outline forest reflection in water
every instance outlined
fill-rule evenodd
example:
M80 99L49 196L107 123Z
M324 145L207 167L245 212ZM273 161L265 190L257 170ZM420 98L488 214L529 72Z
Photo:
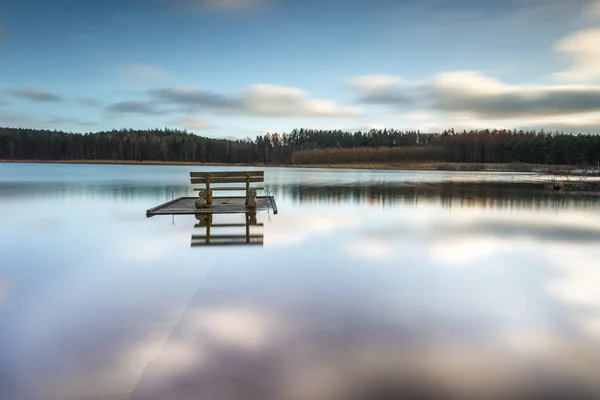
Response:
M543 183L520 182L516 183L506 182L458 182L447 181L430 183L404 183L388 184L384 182L358 186L348 185L280 185L272 187L274 192L296 204L349 204L389 207L405 205L415 205L421 202L439 204L445 207L512 208L539 209L570 207L598 207L600 200L600 193L562 193L545 189Z
M471 207L544 209L570 207L596 207L600 199L600 193L573 192L565 193L545 189L543 183L521 182L445 182L417 183L413 182L401 183L369 182L358 185L328 183L319 185L303 184L283 184L267 185L272 194L279 197L279 201L300 205L306 204L319 205L345 204L390 207L414 204L421 202L439 204L445 207ZM97 183L40 183L20 184L0 182L0 200L8 201L12 198L49 199L57 200L85 196L122 202L138 201L151 198L158 202L175 197L193 195L189 185L175 184Z

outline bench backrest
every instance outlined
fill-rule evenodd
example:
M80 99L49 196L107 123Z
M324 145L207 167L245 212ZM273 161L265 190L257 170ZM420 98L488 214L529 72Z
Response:
M205 184L208 180L210 184L223 183L245 183L249 181L250 183L264 182L264 171L221 171L217 172L190 172L191 184Z

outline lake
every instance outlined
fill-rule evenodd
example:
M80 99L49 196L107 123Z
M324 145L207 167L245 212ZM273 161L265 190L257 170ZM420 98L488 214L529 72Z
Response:
M192 246L192 235L202 236L207 225L192 215L145 217L146 209L191 192L188 171L227 169L174 166L23 164L0 164L0 399L28 399L202 399L313 400L427 398L598 398L600 394L600 196L543 191L544 177L534 174L265 168L265 181L277 202L279 214L260 212L251 231L262 238L262 245ZM233 225L245 223L245 215L214 215L212 224L224 224L225 235L239 233Z

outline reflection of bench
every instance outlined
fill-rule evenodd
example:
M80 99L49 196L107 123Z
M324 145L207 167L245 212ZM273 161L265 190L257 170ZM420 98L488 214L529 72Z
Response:
M252 183L260 183L264 182L264 171L221 171L217 172L190 172L191 184L205 184L205 188L197 188L193 191L206 191L207 205L212 205L212 192L215 190L230 190L245 191L246 195L245 205L248 205L248 200L251 189L258 190L262 190L265 188L251 186ZM218 184L240 184L241 182L246 186L234 186L228 185L214 186Z
M263 227L263 223L257 223L256 213L245 213L245 223L225 223L213 224L213 214L197 214L195 218L199 221L195 226L196 229L200 229L205 228L205 234L193 234L191 247L202 246L242 245L263 245L263 234L250 234L250 226ZM210 232L216 228L245 228L245 234L215 234Z

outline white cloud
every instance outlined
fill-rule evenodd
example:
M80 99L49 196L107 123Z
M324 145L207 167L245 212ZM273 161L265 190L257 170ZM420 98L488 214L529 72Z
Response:
M376 123L368 123L361 125L359 129L362 131L378 130L382 130L386 129L386 126L382 124Z
M348 80L348 85L353 88L362 91L368 92L377 91L381 91L391 89L402 83L403 81L402 77L391 75L365 75L352 78Z
M409 113L401 115L398 117L401 119L412 122L418 122L422 123L425 122L429 122L436 119L436 116L430 113L420 112L417 112L413 113Z
M311 98L307 92L301 89L296 88L264 84L256 84L250 85L244 96L244 102L247 112L254 115L271 116L291 116L302 117L306 116L319 117L338 117L342 118L351 117L356 117L362 115L362 108L340 105L331 100Z
M595 112L593 113L584 113L565 116L552 116L541 118L534 118L518 120L514 122L522 129L530 128L543 127L548 130L571 131L577 133L600 132L600 112Z
M567 130L577 130L583 132L600 132L600 85L582 84L509 84L478 71L466 71L445 72L437 74L428 81L404 85L395 89L368 93L358 100L369 104L390 106L401 110L407 106L416 107L414 112L397 115L405 124L416 123L419 129L429 131L452 127L458 129L503 128L537 128Z
M358 102L365 104L393 107L402 123L416 123L421 130L438 130L451 127L458 129L504 128L527 128L581 132L600 132L600 27L575 32L556 43L553 49L568 58L572 63L571 69L553 74L562 84L517 84L507 83L478 71L467 70L443 72L423 81L407 82L395 75L369 75L359 76L348 80L348 85L361 93ZM566 13L564 4L558 1L538 1L530 11L537 13L541 10ZM589 14L600 17L600 0L575 3L573 7L584 7ZM399 116L397 111L405 111Z
M154 104L158 104L178 107L183 111L196 113L206 111L221 114L272 117L305 117L328 118L353 118L362 115L363 110L358 107L341 105L331 100L312 98L308 92L298 88L265 84L252 84L241 94L233 95L209 92L191 87L176 87L153 90L148 93L155 98ZM127 103L125 109L137 113L138 103L131 107ZM138 112L146 112L147 108L145 104ZM120 110L123 105L116 104L112 106Z
M449 127L453 127L457 129L455 125L447 125L440 114L435 114L430 112L426 112L417 112L394 115L394 128L406 131L417 130L424 132L440 132Z
M429 99L429 106L439 111L454 114L469 114L476 117L492 120L547 118L562 117L592 113L600 111L600 86L596 85L510 85L477 72L471 71L459 71L439 74L425 90Z
M570 82L583 82L598 81L600 78L600 28L583 30L575 33L563 39L556 44L555 50L567 56L574 62L571 70L562 72L555 74L555 77L560 80ZM600 1L596 5L600 11Z
M480 117L467 113L453 113L441 115L439 122L417 124L416 126L422 131L439 132L445 129L453 128L458 131L466 130L489 129L522 129L526 130L531 129L550 131L560 131L574 133L600 133L600 113L585 113L569 115L562 115L542 117L530 117L524 116L519 118L505 119L499 119Z
M190 130L202 130L211 129L211 127L204 119L196 117L190 116L185 116L180 118L175 121L175 125L177 125Z
M348 128L346 128L341 125L309 125L304 129L317 130L329 130L333 131L342 130L342 131L351 130Z
M433 79L432 85L436 90L443 91L457 91L477 95L488 95L509 93L517 89L509 86L494 78L488 77L477 71L468 71L456 71L440 73Z
M418 124L420 130L437 130L447 127L466 129L495 128L529 128L578 132L600 132L600 27L576 32L559 41L553 49L572 61L571 69L553 74L562 84L511 84L477 71L468 70L443 72L423 82L403 82L399 77L388 75L365 75L348 80L350 86L362 93L358 101L365 104L389 106L397 110L412 111L398 116L401 120ZM600 0L585 3L586 9L590 15L600 16ZM559 1L549 2L540 2L535 8L542 5L558 10L564 6ZM581 1L573 6L584 6Z

